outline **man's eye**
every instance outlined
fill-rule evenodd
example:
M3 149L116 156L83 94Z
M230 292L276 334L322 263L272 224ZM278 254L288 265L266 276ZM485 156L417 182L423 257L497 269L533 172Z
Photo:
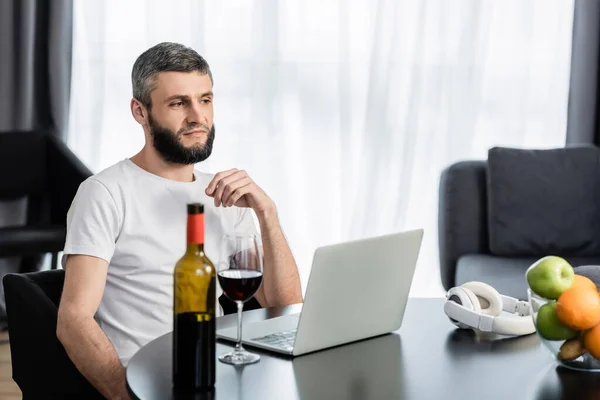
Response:
M204 104L209 104L211 101L211 99L203 99L201 102Z
M185 103L180 101L178 102L172 103L171 106L183 106L184 104Z

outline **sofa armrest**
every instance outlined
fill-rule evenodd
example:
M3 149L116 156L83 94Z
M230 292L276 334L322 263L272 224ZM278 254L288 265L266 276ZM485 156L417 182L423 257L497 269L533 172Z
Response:
M487 161L462 161L451 165L442 171L439 187L439 199L438 232L440 271L443 287L447 290L455 285L456 264L459 258L466 254L485 254L489 253L487 225L486 182Z

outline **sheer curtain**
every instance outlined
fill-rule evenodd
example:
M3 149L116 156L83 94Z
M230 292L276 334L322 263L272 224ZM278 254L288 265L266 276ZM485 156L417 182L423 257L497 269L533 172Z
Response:
M486 158L488 148L495 145L544 148L564 145L566 122L573 4L572 0L508 0L500 2L477 0L358 0L320 1L240 0L224 2L202 1L127 1L110 0L99 2L75 1L72 100L68 141L71 147L96 172L136 153L143 144L143 133L129 113L131 67L138 54L160 41L176 41L193 47L209 61L214 75L216 139L212 157L197 167L212 172L234 167L246 169L276 202L285 231L300 268L304 289L308 278L314 249L321 245L420 227L426 229L411 296L437 296L443 294L439 274L437 242L438 181L442 168L460 159Z

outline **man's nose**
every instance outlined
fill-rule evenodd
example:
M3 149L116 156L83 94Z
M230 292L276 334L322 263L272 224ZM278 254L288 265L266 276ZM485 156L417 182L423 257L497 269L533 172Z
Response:
M189 107L188 112L186 119L186 121L188 125L197 124L206 124L207 122L206 116L203 113L199 106L195 105L192 105L194 106Z

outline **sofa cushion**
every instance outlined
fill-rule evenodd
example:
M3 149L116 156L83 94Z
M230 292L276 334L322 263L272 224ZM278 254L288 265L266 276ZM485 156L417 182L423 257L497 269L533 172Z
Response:
M527 284L525 276L525 272L529 266L539 259L539 257L508 258L489 255L474 254L471 254L460 257L457 264L456 279L456 286L471 281L480 281L491 285L502 294L521 299L522 300L527 300ZM582 267L590 265L600 265L600 256L595 257L565 257L566 260L575 268L576 272L588 277L597 283L600 283L600 267Z
M513 257L539 257L553 254L585 256L600 255L600 169L599 160L600 150L594 146L580 146L564 148L537 150L518 149L497 147L490 149L488 155L487 185L488 191L488 230L490 252L495 255Z

